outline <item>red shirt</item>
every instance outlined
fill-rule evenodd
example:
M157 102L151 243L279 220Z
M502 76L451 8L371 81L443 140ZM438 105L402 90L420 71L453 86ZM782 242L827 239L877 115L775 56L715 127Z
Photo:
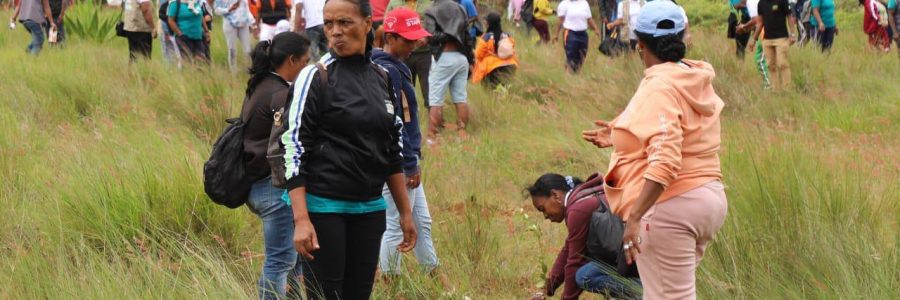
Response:
M384 17L386 9L389 3L389 0L369 0L372 10L372 21L382 21Z
M578 269L590 261L586 257L586 242L588 234L591 217L593 212L598 209L599 205L596 197L588 197L583 200L571 203L566 208L566 213L565 222L568 230L568 234L565 243L558 256L550 272L550 287L553 291L563 283L564 287L561 299L578 299L582 291L577 285L575 279L575 275ZM576 199L571 199L568 201L573 201Z

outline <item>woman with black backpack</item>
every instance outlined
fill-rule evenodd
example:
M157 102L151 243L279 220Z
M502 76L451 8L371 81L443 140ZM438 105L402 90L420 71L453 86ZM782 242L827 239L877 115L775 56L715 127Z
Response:
M591 176L585 184L581 179L552 173L542 175L532 186L527 188L535 208L543 214L545 218L555 223L565 222L568 232L564 245L560 251L548 276L545 286L546 296L553 296L560 285L565 285L560 299L577 299L583 291L606 294L616 298L640 296L640 282L637 278L623 279L617 273L615 262L593 253L589 248L589 234L600 234L590 232L593 214L605 201L602 184L603 177L596 174ZM599 237L621 240L621 236Z
M263 233L265 248L265 260L258 288L260 299L284 299L287 280L297 260L297 253L293 246L293 214L290 205L281 199L285 190L273 187L270 175L271 170L267 161L267 148L273 124L278 117L273 114L283 108L288 97L290 85L309 60L309 40L297 33L287 32L278 35L270 41L264 40L258 43L252 54L252 65L241 116L244 121L243 142L246 173L253 183L246 205L255 214L259 216L263 224Z

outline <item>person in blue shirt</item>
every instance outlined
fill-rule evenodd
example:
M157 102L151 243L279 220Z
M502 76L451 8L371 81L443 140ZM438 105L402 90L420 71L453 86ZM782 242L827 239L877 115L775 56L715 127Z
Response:
M209 39L209 29L203 19L203 12L201 0L182 0L170 4L167 9L168 23L170 29L174 35L182 57L191 60L195 60L208 62L209 59L207 46Z
M421 170L419 166L421 155L421 135L415 89L412 79L411 70L401 61L411 55L419 42L431 36L421 25L421 19L416 11L403 7L388 11L382 27L384 31L384 48L373 50L372 61L386 69L392 85L395 98L400 103L397 107L403 120L403 167L407 182L407 190L417 232L417 240L414 250L415 257L424 270L441 281L445 287L449 286L447 278L437 271L439 263L431 235L432 220L426 199L424 187L421 181ZM387 227L382 239L379 261L381 273L387 281L398 277L403 269L401 265L401 256L396 247L402 242L403 236L399 222L400 214L386 185L382 193L387 202Z
M835 17L835 4L834 0L811 0L812 15L810 21L811 25L814 29L815 38L818 42L823 52L829 51L833 43L835 35L838 33Z
M461 4L465 8L468 18L468 23L472 25L469 29L469 34L473 39L479 35L475 27L475 23L478 22L478 14L476 5L474 4L474 0L458 0L457 2Z

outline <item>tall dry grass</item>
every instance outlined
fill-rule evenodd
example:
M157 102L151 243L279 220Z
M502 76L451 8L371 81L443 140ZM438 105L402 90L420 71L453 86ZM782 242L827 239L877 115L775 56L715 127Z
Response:
M202 191L200 171L212 141L224 125L223 120L239 111L246 76L226 71L222 38L216 38L212 68L178 70L163 63L157 44L152 61L129 66L125 41L118 39L101 46L73 39L64 49L47 49L37 58L24 55L27 35L19 29L0 36L0 180L0 299L70 298L107 299L253 298L263 256L260 221L245 209L230 210L209 203ZM717 69L716 89L725 101L722 162L730 206L727 222L710 248L697 276L701 298L837 298L900 299L898 231L900 156L900 94L898 57L867 52L863 35L848 25L829 56L809 48L791 48L794 86L786 92L764 91L751 60L737 61L731 53L731 44L716 27L696 27L689 57L709 61ZM583 73L573 77L564 73L560 46L534 46L518 34L522 65L510 86L491 91L472 85L469 90L474 113L470 140L462 141L447 132L438 148L425 150L424 181L434 221L433 234L443 271L456 288L450 292L421 272L410 255L404 258L407 272L391 286L378 282L375 298L433 299L437 298L520 299L537 290L565 235L563 226L542 221L520 190L545 171L584 176L606 169L608 150L598 150L579 140L579 133L595 119L611 119L624 107L642 76L642 65L633 57L611 60L592 50Z

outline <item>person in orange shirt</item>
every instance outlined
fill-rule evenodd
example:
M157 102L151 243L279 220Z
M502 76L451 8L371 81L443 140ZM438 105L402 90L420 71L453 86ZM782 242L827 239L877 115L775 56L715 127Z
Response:
M486 83L491 87L501 84L507 83L510 78L514 73L518 65L518 58L515 52L515 42L513 38L502 30L501 23L501 16L496 13L489 13L486 18L488 29L481 39L478 39L475 51L475 62L472 79L472 83L479 83L486 79Z
M627 221L622 246L629 264L636 262L644 289L644 299L696 299L695 272L707 246L724 222L727 212L727 206L718 153L720 149L720 116L724 103L711 85L716 73L707 62L684 59L686 48L683 38L685 21L679 7L671 1L654 1L644 5L634 29L637 33L639 50L645 66L645 76L633 97L623 112L611 122L596 121L602 128L583 132L583 138L600 147L613 147L604 187L612 211Z
M259 31L258 36L259 40L271 40L276 33L277 25L280 20L291 20L292 0L251 0L249 3L249 9L256 19L255 24Z

